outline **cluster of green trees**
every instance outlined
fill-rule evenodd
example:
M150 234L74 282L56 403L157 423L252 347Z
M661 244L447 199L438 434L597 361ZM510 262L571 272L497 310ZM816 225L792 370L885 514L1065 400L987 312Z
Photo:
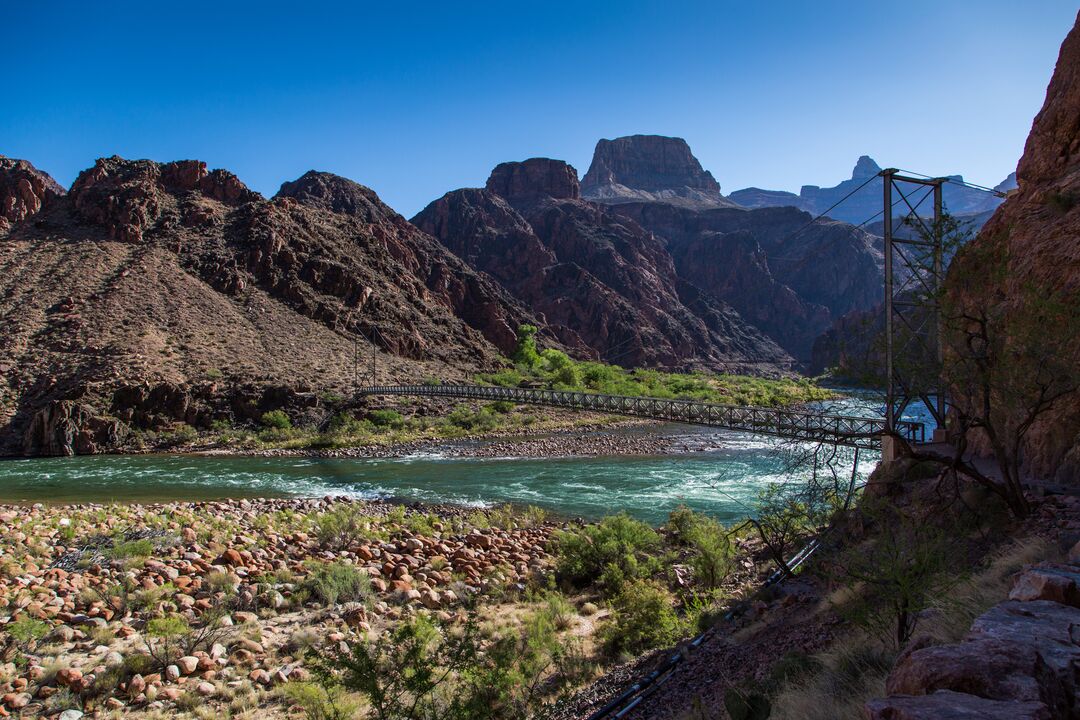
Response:
M574 360L561 351L551 348L540 350L536 342L537 327L523 324L518 331L518 345L512 356L513 366L498 372L479 376L480 381L512 388L527 382L541 382L555 388L620 395L695 399L704 401L745 405L777 406L832 398L834 393L816 385L809 379L769 379L747 376L699 373L671 373L649 369L628 369L600 362Z

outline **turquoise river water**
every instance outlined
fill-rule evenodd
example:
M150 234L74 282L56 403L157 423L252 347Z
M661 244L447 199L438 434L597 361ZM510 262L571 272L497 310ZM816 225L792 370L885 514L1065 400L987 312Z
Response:
M136 502L191 501L232 497L349 495L363 498L388 497L416 501L462 503L480 506L505 502L537 505L567 516L592 518L622 510L649 522L660 523L680 502L728 522L750 515L756 493L769 482L795 480L786 470L788 464L773 439L700 427L657 425L607 431L622 433L660 432L678 436L674 445L691 447L690 451L671 455L546 458L459 458L429 454L393 459L272 458L237 456L161 455L18 459L0 461L0 502ZM865 401L850 399L833 409L870 416L874 408ZM877 453L862 452L858 469L864 478L878 460ZM844 456L850 468L853 452L846 449Z

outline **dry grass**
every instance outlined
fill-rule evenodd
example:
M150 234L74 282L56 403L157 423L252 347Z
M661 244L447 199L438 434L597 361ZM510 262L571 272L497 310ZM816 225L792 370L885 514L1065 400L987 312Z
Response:
M820 671L785 685L772 700L773 709L770 718L777 720L825 720L862 719L864 702L884 694L885 681L898 653L891 645L857 630L840 639L828 650L815 657L821 664ZM931 645L955 642L962 638L975 618L1006 597L1014 574L1030 563L1053 558L1059 553L1042 539L1026 539L1010 543L990 556L981 569L955 587L930 610L919 626L918 636Z

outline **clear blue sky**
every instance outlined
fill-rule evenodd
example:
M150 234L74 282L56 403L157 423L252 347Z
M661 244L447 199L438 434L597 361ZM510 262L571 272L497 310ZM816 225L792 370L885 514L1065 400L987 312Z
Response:
M829 185L847 177L858 155L927 174L961 173L972 181L993 185L1014 169L1034 115L1041 105L1059 46L1076 17L1076 2L1015 0L868 2L797 1L617 2L288 2L8 2L0 10L7 73L0 99L0 153L30 160L67 186L100 155L161 160L196 158L233 171L248 185L267 195L310 168L328 170L367 184L407 217L452 188L481 185L497 162L543 156L567 159L585 174L596 139L636 133L682 135L727 192L750 185L797 191L802 183Z

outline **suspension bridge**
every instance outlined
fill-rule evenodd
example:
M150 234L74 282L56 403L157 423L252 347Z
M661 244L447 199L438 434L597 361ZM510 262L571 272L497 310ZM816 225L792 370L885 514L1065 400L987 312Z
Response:
M442 397L463 400L500 401L597 412L719 428L774 436L792 440L833 444L880 451L885 425L884 418L863 418L794 409L720 404L689 400L626 396L546 389L473 385L441 384L437 385L395 385L371 386L360 389L361 395ZM910 443L922 443L926 438L923 423L901 422L897 429Z

